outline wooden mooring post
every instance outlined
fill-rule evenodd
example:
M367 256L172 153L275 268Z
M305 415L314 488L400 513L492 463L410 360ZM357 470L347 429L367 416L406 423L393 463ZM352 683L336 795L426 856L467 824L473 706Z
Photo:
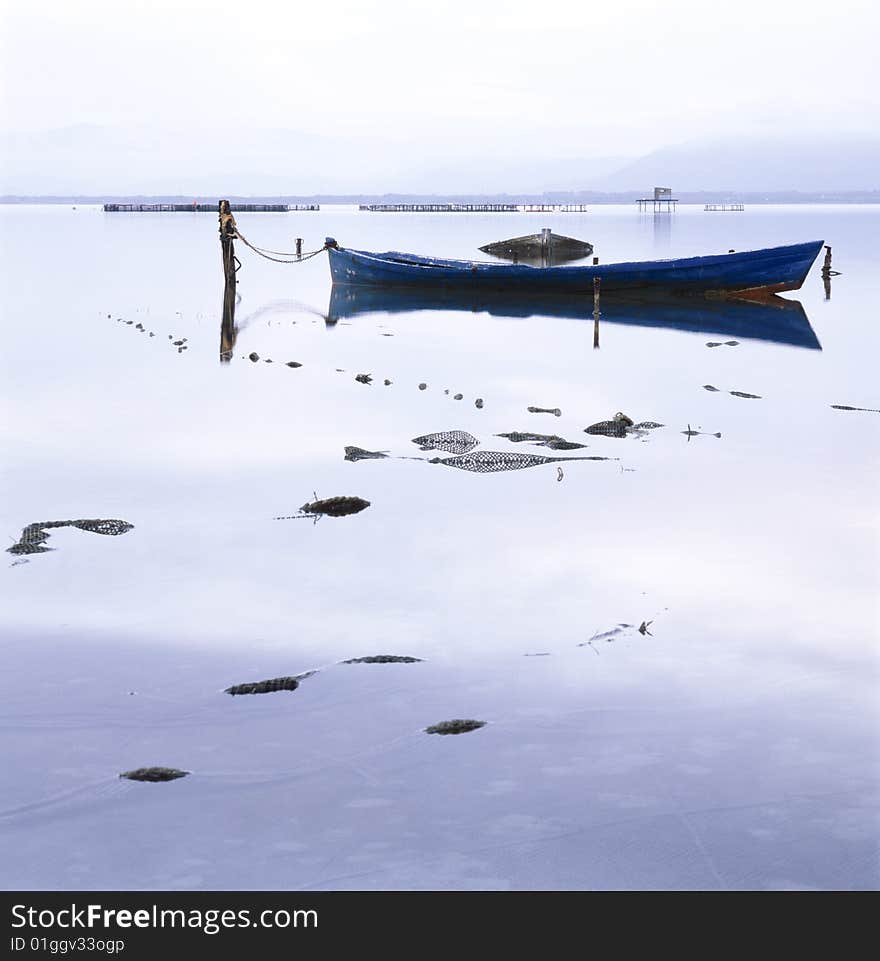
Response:
M593 315L594 319L593 348L598 349L600 345L599 340L600 299L600 288L601 280L598 276L593 279L594 307Z
M237 279L236 275L240 263L235 255L233 239L237 234L237 228L228 200L220 200L219 205L219 229L224 277L224 292L223 311L221 323L221 334L220 357L221 362L227 362L231 359L236 339L235 318L235 310Z
M821 273L822 277L825 296L826 301L831 299L831 277L839 275L839 272L832 269L832 249L830 245L825 245L825 257Z

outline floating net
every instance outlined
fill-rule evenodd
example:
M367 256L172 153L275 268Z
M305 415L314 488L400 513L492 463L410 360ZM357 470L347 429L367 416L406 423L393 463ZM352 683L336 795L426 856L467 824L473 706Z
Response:
M419 445L421 450L425 451L432 450L438 450L454 454L465 454L478 445L479 441L469 433L458 430L453 430L424 435L413 439L413 443Z
M377 451L370 451L354 446L349 445L344 448L345 454L345 460L355 462L364 459L381 459L389 457L387 452Z
M504 438L514 443L529 442L545 442L563 440L557 435L550 435L528 432L512 431L514 432L502 433L495 435Z
M50 551L52 548L46 547L45 542L51 535L47 532L51 529L65 527L73 527L86 531L104 535L117 536L125 533L132 529L133 525L125 521L116 519L80 519L56 521L38 522L27 525L22 531L19 541L6 550L14 554L32 554Z
M626 436L628 428L632 425L620 420L610 420L596 423L586 428L585 432L592 435L601 435L621 438Z
M588 460L593 461L603 461L611 458L596 456L566 457L549 457L535 454L515 452L479 451L463 455L445 458L433 458L428 462L479 473L487 473L522 469L550 463Z

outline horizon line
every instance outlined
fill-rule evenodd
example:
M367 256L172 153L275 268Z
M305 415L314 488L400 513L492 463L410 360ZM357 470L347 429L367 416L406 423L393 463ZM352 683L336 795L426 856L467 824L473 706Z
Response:
M188 203L195 199L202 203L223 199L252 202L352 204L379 202L392 199L397 202L475 202L564 203L589 202L599 204L627 203L646 198L647 191L635 189L613 191L561 190L510 191L495 193L462 190L438 192L322 192L310 194L262 193L228 193L221 195L210 190L202 194L161 192L149 193L128 192L114 193L0 193L1 204L54 203L100 204L131 201ZM880 203L880 189L828 190L734 190L718 188L709 190L677 190L678 201L683 204L727 200L741 201L755 204L781 202L827 202Z

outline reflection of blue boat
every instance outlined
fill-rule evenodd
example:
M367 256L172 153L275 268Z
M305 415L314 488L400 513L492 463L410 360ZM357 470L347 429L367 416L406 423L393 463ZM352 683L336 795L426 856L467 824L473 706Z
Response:
M333 283L347 285L424 287L566 294L592 292L595 278L601 280L601 291L658 289L672 293L715 292L761 295L799 288L823 246L822 241L751 251L657 261L580 266L535 267L523 264L507 264L428 258L399 252L371 253L340 248L332 238L326 238Z
M800 303L773 296L758 301L662 296L636 298L619 295L601 299L601 321L610 323L673 329L736 338L749 338L816 349L822 348ZM331 289L329 316L332 320L377 312L394 314L424 310L445 311L484 312L494 316L515 318L552 317L589 320L593 318L593 297L511 294L491 291L473 292L450 289L380 288L334 285Z

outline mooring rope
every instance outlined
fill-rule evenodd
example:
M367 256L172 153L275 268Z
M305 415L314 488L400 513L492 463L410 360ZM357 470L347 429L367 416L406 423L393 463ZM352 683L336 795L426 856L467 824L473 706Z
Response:
M234 237L239 240L255 252L260 256L271 261L281 263L298 263L306 260L318 255L326 249L325 245L313 251L298 255L294 252L281 252L260 248L252 244L240 233L236 226Z

